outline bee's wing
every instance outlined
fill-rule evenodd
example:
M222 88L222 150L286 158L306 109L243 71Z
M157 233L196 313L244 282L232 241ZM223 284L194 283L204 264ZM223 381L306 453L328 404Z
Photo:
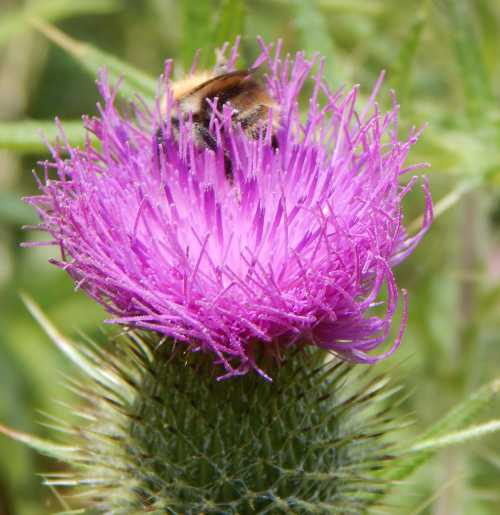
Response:
M239 84L257 71L257 68L250 69L236 70L216 76L204 82L191 91L188 95L193 95L210 96L210 92L213 91L225 90Z
M211 99L217 97L233 97L246 87L249 86L248 80L255 82L255 79L251 78L253 74L257 71L257 67L251 69L237 70L219 75L208 80L199 85L190 91L179 100L179 104L188 111L196 111L192 106L199 106L203 105L205 99Z

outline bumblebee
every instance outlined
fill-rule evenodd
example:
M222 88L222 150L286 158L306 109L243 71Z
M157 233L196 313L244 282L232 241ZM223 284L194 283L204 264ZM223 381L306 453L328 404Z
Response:
M221 73L224 68L219 66L214 73L198 73L171 84L175 110L171 120L174 133L178 133L181 116L183 120L191 119L197 144L201 147L216 151L218 146L217 140L210 130L210 121L214 110L220 113L226 104L232 109L232 122L234 126L239 126L249 138L257 139L263 130L266 130L271 120L272 128L272 145L275 150L279 146L275 133L278 127L278 107L257 75L257 68L231 71ZM232 178L232 163L227 151L223 148L226 177ZM157 135L162 141L162 130Z

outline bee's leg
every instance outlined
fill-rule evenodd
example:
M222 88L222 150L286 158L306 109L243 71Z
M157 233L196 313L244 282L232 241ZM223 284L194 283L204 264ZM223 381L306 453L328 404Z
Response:
M196 130L199 136L202 140L206 147L215 152L217 152L218 147L216 138L214 137L204 125L197 125ZM233 174L232 161L225 149L223 152L224 163L225 175L228 180L233 180Z
M164 131L165 126L162 123L158 128L155 133L155 139L158 156L160 151L161 145L165 142L165 138ZM177 117L172 117L171 120L172 131L176 138L178 137L179 129L179 121Z
M155 142L156 156L159 167L160 165L160 155L162 151L166 152L167 150L166 146L163 145L166 143L166 138L165 131L167 127L167 123L161 123L155 133ZM170 127L169 136L173 136L178 141L180 124L179 119L174 115L170 120Z
M260 129L265 123L264 117L265 118L267 111L266 106L261 105L257 105L254 109L237 114L234 121L238 124L240 124L244 132L253 139L257 139L259 137Z
M257 139L262 129L268 126L269 107L265 105L259 104L253 109L237 115L235 119L236 123L239 123L246 134L253 139ZM271 142L272 147L275 151L278 147L278 141L274 133L273 135L272 133Z
M161 147L164 141L164 138L163 127L160 125L157 129L154 136L154 156L156 159L157 166L160 167L160 157Z
M217 148L217 143L216 139L203 124L195 124L195 131L202 141L206 147L215 152L216 152Z
M159 126L156 131L155 134L155 142L158 149L159 152L159 147L163 144L165 140L164 135L164 130L162 126Z
M234 178L232 162L227 152L227 151L224 150L224 163L225 175L228 180L232 182Z
M173 133L176 139L179 137L179 130L180 124L179 119L175 116L171 118L172 133Z

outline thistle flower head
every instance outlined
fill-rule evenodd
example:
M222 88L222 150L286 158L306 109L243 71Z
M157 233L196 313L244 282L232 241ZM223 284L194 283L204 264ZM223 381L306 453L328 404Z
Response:
M182 120L174 132L170 119L175 107L170 90L170 62L160 84L161 93L155 107L138 102L133 108L133 116L120 113L115 104L116 90L102 76L98 86L104 101L98 117L84 120L90 136L84 148L65 147L52 149L53 161L45 163L45 177L39 182L41 194L27 199L38 211L44 228L61 251L61 258L53 262L68 272L78 285L112 314L112 322L154 331L189 345L192 350L213 352L230 376L258 368L254 354L257 346L276 354L293 344L315 344L348 360L371 363L392 353L399 344L406 321L406 299L399 334L389 350L383 353L375 351L386 339L401 297L391 269L413 251L432 221L431 198L424 180L425 210L421 231L409 236L403 224L402 200L418 179L407 174L418 167L407 165L407 156L419 133L415 131L402 141L397 134L398 106L384 114L374 102L381 80L364 108L358 109L358 87L346 92L332 92L323 81L321 60L307 60L301 52L291 59L261 42L262 52L255 64L263 70L265 84L279 109L279 127L276 132L277 148L272 145L270 128L253 141L234 123L227 103L219 112L215 105L209 129L218 143L215 151L200 146L194 135L192 119ZM306 80L313 89L308 104L301 114L299 98ZM385 315L372 310L384 296ZM233 178L226 177L225 160L230 158ZM230 70L235 66L236 46L228 62ZM158 127L164 127L161 140L157 137Z

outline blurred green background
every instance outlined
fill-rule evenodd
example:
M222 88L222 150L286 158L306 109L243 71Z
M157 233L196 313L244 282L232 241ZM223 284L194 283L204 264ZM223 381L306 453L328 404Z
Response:
M396 89L401 108L401 131L427 123L428 127L411 157L411 162L430 161L429 177L438 215L432 229L415 254L398 269L399 283L410 291L410 323L399 356L379 367L397 367L392 372L410 394L398 410L415 418L406 435L417 434L480 385L500 377L500 6L499 0L157 0L0 0L0 421L10 427L44 436L56 434L40 411L66 418L71 394L59 386L64 375L73 370L25 310L18 293L26 290L68 335L98 337L104 312L81 293L75 294L69 278L46 262L56 251L50 248L20 249L19 242L37 239L37 235L20 227L35 222L36 216L19 198L36 190L31 172L37 161L46 157L35 128L58 116L65 120L78 120L83 113L96 113L97 95L94 80L73 57L33 28L33 19L48 21L72 37L88 43L157 77L167 56L176 58L176 73L182 74L197 48L203 48L202 63L212 64L214 46L242 34L242 62L250 63L258 53L255 35L261 35L268 41L283 38L286 50L320 51L326 58L326 72L332 86L359 84L367 96L381 69L388 71L380 100L388 105L390 88ZM408 481L394 489L381 514L500 514L500 438L491 436L474 443L444 451ZM3 436L0 440L0 514L34 515L54 512L64 508L56 493L41 485L41 475L61 467ZM409 223L423 206L418 191L406 202ZM498 417L500 403L495 400L484 419ZM33 125L25 120L43 120Z

